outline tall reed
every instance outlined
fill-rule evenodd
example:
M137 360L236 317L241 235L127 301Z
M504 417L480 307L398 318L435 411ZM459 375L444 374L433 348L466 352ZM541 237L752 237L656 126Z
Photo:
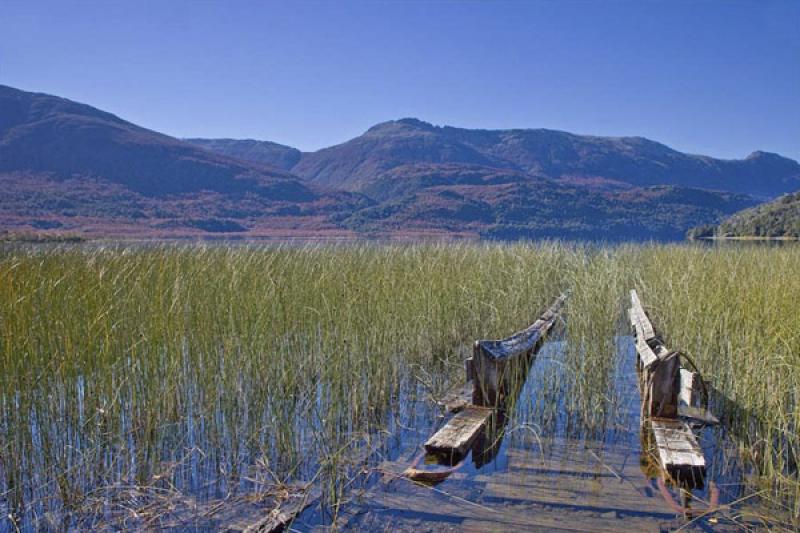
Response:
M368 445L385 426L389 413L400 409L399 396L439 394L464 372L459 347L477 337L503 336L509 328L522 327L564 287L560 268L565 259L561 247L545 244L537 246L454 246L450 245L317 247L199 247L8 249L0 256L0 385L2 480L13 512L33 520L49 511L69 514L101 487L164 485L203 496L229 491L245 484L323 477L332 489L347 472L344 456Z
M798 395L800 375L800 248L719 249L657 245L610 248L539 243L514 245L294 246L7 247L0 252L0 484L12 515L35 528L47 516L63 515L68 526L90 512L87 501L114 506L114 490L123 487L166 487L201 498L238 491L259 491L278 482L314 479L334 501L343 495L354 468L353 459L371 453L395 432L399 414L420 402L429 403L463 378L463 357L474 339L503 337L529 324L562 290L569 289L565 352L539 400L565 401L578 435L596 438L608 428L615 407L614 376L619 360L615 336L626 333L623 316L630 288L636 288L669 346L683 349L698 365L712 386L712 402L760 479L798 516Z
M670 348L682 350L694 360L710 383L712 407L725 425L733 431L742 452L780 501L790 501L792 515L800 517L800 484L798 476L800 413L798 401L800 394L800 248L795 246L769 247L757 246L730 247L653 246L630 251L625 261L637 265L637 284L656 325L663 333Z

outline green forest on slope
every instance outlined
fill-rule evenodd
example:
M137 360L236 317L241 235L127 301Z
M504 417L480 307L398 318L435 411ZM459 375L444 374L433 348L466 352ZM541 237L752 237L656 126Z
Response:
M796 238L800 238L800 191L784 195L773 201L752 208L746 209L729 217L718 225L705 225L694 228L688 232L689 239L719 237Z

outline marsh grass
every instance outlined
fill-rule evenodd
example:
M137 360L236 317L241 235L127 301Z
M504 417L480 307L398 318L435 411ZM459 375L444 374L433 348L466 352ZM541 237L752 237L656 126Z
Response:
M656 324L664 333L668 345L689 355L697 364L710 383L712 408L733 434L741 453L775 501L786 506L794 518L800 517L800 483L797 478L800 449L798 398L800 394L800 246L766 247L761 246L713 247L658 246L627 251L624 261L637 264L637 281Z
M760 481L767 485L775 500L798 516L797 440L797 398L800 381L800 248L724 249L677 246L628 246L608 248L541 243L512 245L303 246L7 247L0 253L0 482L11 517L33 530L58 515L67 527L123 507L115 495L159 490L203 500L241 493L265 493L292 481L312 482L323 489L324 501L336 508L370 454L385 453L396 433L399 414L438 397L463 378L463 356L476 338L500 338L529 324L562 290L571 289L565 329L566 349L537 398L539 414L565 400L574 434L596 439L609 429L618 401L614 394L618 334L627 334L623 319L630 287L637 288L668 344L689 353L713 386L715 406Z
M2 476L11 512L30 522L50 512L76 517L88 495L104 487L163 485L206 496L297 479L318 481L333 498L349 474L347 457L371 446L402 396L434 394L461 377L463 365L457 348L478 336L500 336L510 327L521 327L560 290L563 253L557 245L533 247L467 246L221 248L205 247L9 249L0 258L0 361Z

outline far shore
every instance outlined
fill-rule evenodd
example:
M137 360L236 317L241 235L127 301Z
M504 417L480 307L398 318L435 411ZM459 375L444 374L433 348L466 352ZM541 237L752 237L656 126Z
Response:
M748 236L714 236L710 237L699 237L689 240L702 240L725 241L799 241L800 238L788 236L774 237Z

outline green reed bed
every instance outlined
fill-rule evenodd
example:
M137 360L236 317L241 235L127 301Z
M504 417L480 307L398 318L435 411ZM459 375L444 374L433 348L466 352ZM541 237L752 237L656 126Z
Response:
M10 247L0 250L0 484L9 512L24 524L42 527L42 517L63 516L65 524L141 504L123 499L120 491L145 488L204 499L243 490L258 492L281 482L312 481L323 488L328 503L340 502L358 468L353 464L398 432L396 420L419 400L428 404L463 379L463 359L474 339L503 337L529 324L563 289L572 289L566 312L566 353L545 380L538 401L563 401L580 434L596 439L606 430L615 408L614 373L620 361L615 336L627 332L624 316L630 288L636 287L668 345L686 351L711 383L716 413L735 436L744 456L774 497L798 515L798 391L800 375L800 247L722 249L681 246L590 247L547 243L511 245L460 245L251 247L185 246L127 247Z
M758 246L716 247L654 246L641 249L627 250L621 261L635 264L640 295L670 347L682 350L695 361L712 387L711 396L715 413L734 434L742 453L766 485L767 494L788 505L793 516L800 517L800 485L797 468L800 457L800 324L800 246L771 247Z
M624 294L628 285L630 265L619 260L618 249L601 248L584 254L574 266L569 276L572 286L568 311L566 334L568 340L564 362L566 367L561 379L568 388L564 393L567 413L579 421L578 425L592 432L604 431L611 417L615 414L620 400L614 393L614 374L620 362L617 338L621 328L620 319L625 308Z
M750 472L748 495L758 493L760 502L776 505L782 515L788 514L796 521L800 516L800 481L798 477L800 410L800 246L771 247L759 246L716 247L680 245L627 245L611 248L576 249L567 262L565 276L572 290L567 310L566 345L563 356L547 368L537 391L536 405L528 409L524 424L538 424L551 433L560 401L568 416L568 434L592 439L601 437L621 420L618 408L623 399L616 394L614 378L621 360L614 336L631 334L625 311L630 305L629 289L636 287L657 328L669 347L680 350L695 362L709 384L712 411L721 419L725 430L739 448L735 460L741 460L746 471Z
M11 512L31 520L46 512L86 511L86 502L113 501L112 487L169 486L190 493L228 492L244 479L257 484L300 479L335 485L346 468L345 455L365 446L382 430L388 413L399 408L400 393L440 393L464 372L459 347L477 337L499 336L524 325L564 287L563 268L569 257L560 246L382 246L346 247L206 247L6 249L0 257L0 442L2 485Z
M579 246L564 250L565 260L562 274L570 288L569 299L554 334L556 339L565 340L564 344L537 357L534 363L535 389L533 394L519 396L522 403L515 423L521 424L528 433L535 428L538 437L551 438L562 435L569 439L602 440L609 429L630 430L630 426L620 427L620 405L625 399L620 396L618 380L623 362L619 355L620 333L627 335L620 322L625 306L624 296L629 279L629 265L620 261L617 249L592 246Z

